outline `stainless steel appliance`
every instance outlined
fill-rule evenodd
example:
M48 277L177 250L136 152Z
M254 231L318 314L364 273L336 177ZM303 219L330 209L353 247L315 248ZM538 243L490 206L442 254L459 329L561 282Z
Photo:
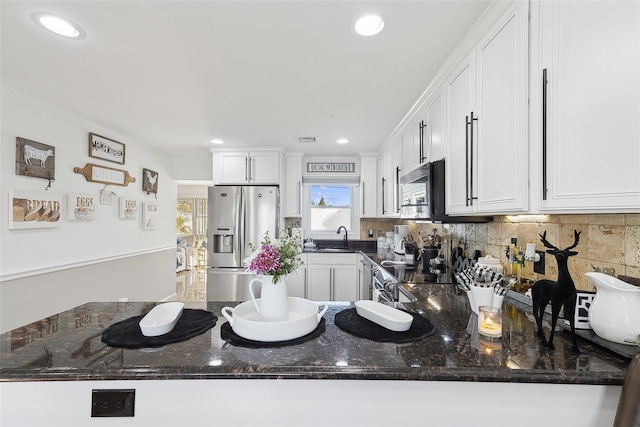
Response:
M259 245L267 231L272 239L279 238L279 190L277 186L216 186L208 188L208 254L207 301L244 301L249 299L248 283L254 275L245 271L243 261L250 253L249 243Z
M448 216L446 212L445 183L445 160L441 159L430 163L426 163L413 170L401 178L401 218L413 220L427 220L444 223L468 223L472 222L479 223L492 221L494 217L480 216Z

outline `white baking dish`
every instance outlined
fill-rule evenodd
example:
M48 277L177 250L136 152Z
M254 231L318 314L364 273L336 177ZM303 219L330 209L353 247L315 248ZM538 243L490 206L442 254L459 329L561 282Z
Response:
M405 312L385 304L370 300L360 300L355 302L356 310L359 315L387 329L398 332L406 331L411 327L413 320L413 316Z
M155 306L151 311L144 316L139 323L142 334L145 336L151 337L163 335L170 332L176 325L184 309L184 303L180 302L170 302Z
M287 302L289 313L289 319L285 321L262 321L252 301L243 302L235 307L223 307L221 311L236 334L246 339L264 342L270 342L285 341L301 337L313 331L317 326L328 307L326 303L320 312L319 310L320 304L303 298L289 297Z

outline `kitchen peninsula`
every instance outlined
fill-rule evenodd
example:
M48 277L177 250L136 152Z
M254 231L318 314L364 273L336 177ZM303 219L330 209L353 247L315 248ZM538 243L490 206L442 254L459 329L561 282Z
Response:
M376 342L351 335L334 325L334 315L353 306L352 302L332 302L325 316L326 330L318 337L297 345L275 348L252 348L230 345L221 338L221 326L226 322L220 311L229 302L187 303L187 308L206 309L219 317L214 328L185 342L154 349L132 350L108 347L100 341L102 333L110 324L148 312L156 303L132 302L94 303L87 304L0 335L0 385L3 396L2 425L39 425L54 409L60 425L93 425L90 411L91 389L136 389L136 416L127 420L127 425L212 425L303 425L424 425L428 421L433 425L539 425L541 410L545 413L545 425L611 426L628 360L580 339L581 354L572 354L570 339L558 333L555 352L542 347L534 335L533 317L515 301L504 303L503 341L485 343L469 325L471 312L466 295L451 284L403 284L419 301L408 306L418 309L436 326L435 334L420 341L402 344ZM102 425L116 425L123 418L100 419Z

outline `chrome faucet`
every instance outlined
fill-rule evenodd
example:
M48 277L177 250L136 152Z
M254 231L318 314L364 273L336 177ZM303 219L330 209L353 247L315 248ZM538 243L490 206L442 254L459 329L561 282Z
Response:
M340 226L337 230L337 234L340 234L341 229L344 229L344 241L343 239L345 249L348 249L348 241L347 230L345 226Z

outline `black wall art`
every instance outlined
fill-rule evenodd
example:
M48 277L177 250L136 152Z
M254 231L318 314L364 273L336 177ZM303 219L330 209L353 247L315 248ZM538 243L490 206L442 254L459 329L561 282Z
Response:
M158 189L158 173L149 169L143 168L142 190L148 195L152 193L157 195Z

